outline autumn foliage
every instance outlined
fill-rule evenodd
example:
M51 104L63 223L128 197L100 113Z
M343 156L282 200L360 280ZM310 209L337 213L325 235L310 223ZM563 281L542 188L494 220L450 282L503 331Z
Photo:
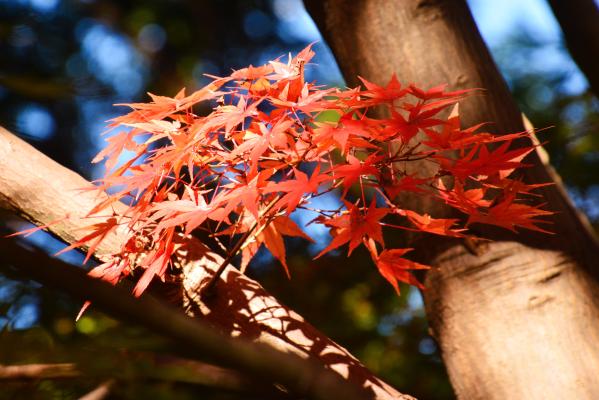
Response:
M512 148L513 140L529 136L526 132L498 136L478 131L481 125L461 130L457 104L469 91L448 92L443 85L427 90L401 85L394 75L384 87L362 79L365 88L341 89L320 87L304 80L304 67L314 55L309 46L285 63L278 60L259 67L246 67L214 81L187 97L182 89L174 98L151 95L151 103L128 104L132 111L111 121L117 132L108 138L108 145L93 161L106 160L106 174L97 186L113 194L101 203L89 214L107 213L113 202L122 201L130 205L124 214L115 214L105 222L93 226L89 234L70 248L88 244L90 255L105 235L115 229L127 229L129 238L119 252L91 271L91 275L116 283L135 268L144 269L133 292L139 296L155 276L164 280L178 251L193 232L202 232L221 248L227 263L240 253L242 271L263 244L287 270L284 236L292 236L312 240L290 216L300 208L314 213L313 223L328 227L332 240L316 257L348 244L348 254L363 244L380 272L399 292L398 281L421 286L410 271L428 267L405 258L410 248L386 248L384 230L413 230L451 237L467 237L471 223L492 224L512 230L519 228L544 231L539 225L549 212L529 203L536 185L523 184L513 173L535 146ZM397 197L405 192L449 205L463 214L465 218L443 219L404 208ZM333 192L341 199L337 209L319 209L313 206L315 198ZM425 161L432 172L413 171L413 163Z

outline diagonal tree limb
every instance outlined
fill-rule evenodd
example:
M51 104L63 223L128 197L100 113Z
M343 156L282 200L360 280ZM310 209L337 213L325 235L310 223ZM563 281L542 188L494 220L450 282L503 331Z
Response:
M210 279L222 261L222 257L212 252L198 240L190 240L184 252L185 257L179 261L183 270L181 282L175 284L175 292L188 315L202 318L219 328L223 333L270 345L282 351L295 353L303 358L314 359L337 372L350 381L371 391L374 398L383 399L411 398L402 394L375 376L345 349L334 342L305 321L301 316L281 304L256 282L229 266L218 281L216 287L217 295L204 300L199 297L200 290ZM0 206L9 209L36 224L43 225L55 222L47 229L68 243L73 243L86 234L85 227L97 222L99 218L83 218L103 197L96 192L80 190L92 185L80 176L58 164L0 126ZM118 231L106 238L95 251L98 256L117 252L126 236L124 231Z
M82 300L88 299L113 316L145 327L152 331L165 336L173 342L175 351L210 361L223 366L236 369L261 380L282 383L294 393L307 395L312 398L327 399L339 395L352 399L368 399L366 392L360 393L356 387L344 380L338 375L311 360L305 360L294 354L281 352L263 344L253 343L223 335L200 319L191 319L181 312L149 296L135 298L124 288L113 286L103 281L89 277L83 270L47 256L39 250L28 250L18 245L14 240L7 239L0 241L0 252L5 255L5 261L0 268L8 270L12 267L42 283L59 289Z

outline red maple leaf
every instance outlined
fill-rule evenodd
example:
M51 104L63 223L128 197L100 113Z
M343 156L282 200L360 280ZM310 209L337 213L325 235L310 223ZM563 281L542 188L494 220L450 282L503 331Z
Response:
M221 197L221 201L228 203L226 207L228 209L232 209L235 207L241 202L246 209L252 213L257 221L259 218L259 207L260 203L259 198L262 193L267 193L265 186L274 172L272 169L259 171L253 178L248 180L247 177L239 176L240 181L229 185L224 185L230 189L230 190Z
M398 282L404 282L415 286L424 290L424 286L410 273L410 270L419 270L430 269L430 267L404 258L401 256L414 249L408 248L404 249L398 249L384 250L379 256L374 258L375 263L382 276L392 284L398 295L400 294Z
M320 174L320 165L318 165L313 172L310 178L303 172L294 168L293 169L296 179L290 179L275 183L271 183L263 189L263 193L284 192L285 194L278 202L281 207L286 206L287 213L291 213L300 203L304 196L317 192L320 184L330 178L328 176Z
M256 67L250 65L247 67L234 71L231 75L232 79L249 80L255 80L266 77L268 75L273 73L274 69L272 65L268 64Z
M476 143L482 143L494 138L493 135L486 133L475 133L483 124L479 124L464 130L460 129L460 119L458 111L458 104L456 104L453 109L447 120L442 123L440 131L425 128L423 131L427 135L429 139L422 142L424 144L435 149L463 149L467 146Z
M271 253L275 257L280 261L283 266L288 277L290 277L288 266L286 262L286 253L283 239L283 235L290 236L301 237L313 243L313 240L302 231L293 220L286 216L279 216L269 223L267 227L258 236L257 243L264 243L265 246Z
M407 217L412 224L417 227L417 230L444 236L461 237L465 236L461 232L465 231L465 229L453 229L451 228L456 225L459 220L457 219L432 218L429 214L420 214L414 211L405 209L400 209L395 211L400 215Z
M318 258L330 251L344 244L349 242L349 248L348 255L350 255L356 247L362 243L363 239L368 238L373 239L382 244L384 244L380 220L389 213L389 208L377 208L375 198L364 214L356 205L346 202L347 212L343 214L325 221L324 224L330 227L333 238L330 244L314 258Z
M253 124L249 129L244 131L241 140L241 144L227 155L225 159L235 162L239 162L239 158L247 156L250 168L249 175L253 176L257 173L261 158L267 151L273 142L278 143L280 134L292 127L295 121L288 119L280 119L269 127L263 123Z
M532 147L524 147L508 151L512 141L506 141L494 150L489 150L486 144L473 146L466 155L457 159L438 157L442 168L458 178L464 180L470 176L475 177L482 176L487 177L499 173L503 177L507 176L515 169L524 166L521 162L525 156L535 149Z
M90 214L108 209L121 200L130 204L124 215L93 225L90 233L71 246L89 245L88 257L104 238L121 224L126 224L130 236L113 260L141 260L130 265L115 262L96 269L93 274L114 283L136 266L144 270L134 292L139 296L155 276L164 279L178 245L173 240L196 229L216 231L233 239L242 234L243 241L230 249L229 259L241 251L243 269L263 244L282 263L288 274L283 236L298 236L309 239L287 215L319 195L342 186L341 197L346 211L311 209L321 214L316 220L329 228L332 240L318 257L348 242L348 253L365 243L382 275L398 290L398 281L420 285L408 271L427 267L402 258L409 249L385 250L378 256L377 244L385 248L382 227L414 230L448 236L462 236L470 223L486 223L511 229L524 228L547 232L539 226L550 212L522 201L542 184L531 185L508 177L517 168L524 167L522 160L535 146L509 149L512 142L529 134L525 132L502 135L475 132L480 126L461 129L457 105L448 117L443 114L469 91L446 91L445 84L425 91L412 85L403 88L394 74L384 87L360 78L365 89L326 89L305 81L304 68L314 54L309 46L285 63L277 59L261 66L243 68L213 82L187 96L183 89L173 97L151 95L151 102L130 104L131 112L111 121L111 127L127 127L108 139L109 145L94 160L105 159L108 170L99 187L113 194L100 199ZM467 215L467 225L455 219L436 218L401 207L399 193L405 191L445 203ZM440 164L440 168L424 177L414 168L418 159ZM404 226L381 222L389 212L406 218L410 225ZM370 187L386 200L386 207L376 207L376 194L368 207L365 198L371 194ZM347 189L359 182L362 200L352 203ZM203 116L196 115L192 109L198 102L213 108ZM388 118L376 118L368 112L372 106L387 111ZM418 149L418 134L424 135L426 150ZM318 165L310 176L301 169L314 164Z
M491 200L485 200L486 188L464 189L463 183L459 180L455 180L453 189L450 190L445 187L442 180L438 179L438 196L445 201L445 203L459 210L468 215L475 213L477 213L479 208L487 207L491 204Z
M515 232L517 227L523 228L535 231L552 234L552 232L539 227L538 224L547 224L551 222L538 218L554 214L553 212L540 209L544 204L533 206L514 202L514 198L507 198L485 211L480 211L470 214L467 222L467 226L474 223L481 223L499 226Z
M423 90L419 88L414 85L409 85L409 90L410 94L423 100L427 100L439 98L459 97L472 91L472 89L461 90L449 92L444 92L448 84L444 84L433 87L427 90Z
M402 88L400 83L397 78L395 72L386 86L379 86L361 77L358 77L363 83L367 90L360 92L360 96L367 98L359 102L360 106L371 106L383 103L393 103L394 101L403 97L408 93L408 89Z
M314 131L315 135L314 142L319 143L324 142L323 145L330 148L331 140L335 142L343 154L347 154L350 146L363 147L368 147L369 145L365 139L372 138L376 128L379 124L365 117L358 119L354 119L354 113L349 113L341 117L337 124L325 123L317 123ZM376 146L371 145L369 146L376 149Z
M430 179L416 178L410 175L406 175L398 179L396 179L390 182L385 182L382 186L389 200L394 200L400 192L412 192L420 194L428 192L420 186L429 183Z
M116 230L119 225L118 219L115 217L110 217L104 221L82 228L82 230L91 231L90 233L84 236L67 247L54 254L59 255L73 249L84 246L88 247L87 253L83 263L85 264L94 253L96 249L105 237L115 230Z
M341 179L344 190L342 196L345 196L350 187L362 177L370 175L376 178L380 175L379 169L375 167L376 162L381 159L375 152L362 162L357 158L351 155L347 155L348 164L338 166L333 169L334 179Z

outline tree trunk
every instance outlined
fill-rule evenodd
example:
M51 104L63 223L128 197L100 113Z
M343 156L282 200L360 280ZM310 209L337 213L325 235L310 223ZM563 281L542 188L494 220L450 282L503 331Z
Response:
M553 12L561 27L567 47L574 60L587 78L591 88L596 97L599 97L599 8L594 0L547 0L553 11Z
M556 185L541 190L549 209L557 212L551 228L556 234L551 236L527 232L515 235L484 227L480 233L496 240L473 251L456 241L420 243L421 252L428 254L429 261L435 268L428 273L426 281L425 302L432 333L438 341L453 386L460 399L599 399L599 346L599 304L598 265L599 247L587 223L572 206L551 167L543 163L537 154L532 154L526 161L534 165L525 172L527 182L548 182L556 179ZM357 85L357 74L379 84L385 84L395 72L401 82L413 82L422 88L448 83L451 89L484 88L485 93L469 97L460 106L461 122L467 127L479 122L491 122L490 129L503 133L523 131L521 115L478 32L465 0L415 0L391 1L307 0L306 5L334 53L349 85ZM427 211L435 217L448 211L429 204Z

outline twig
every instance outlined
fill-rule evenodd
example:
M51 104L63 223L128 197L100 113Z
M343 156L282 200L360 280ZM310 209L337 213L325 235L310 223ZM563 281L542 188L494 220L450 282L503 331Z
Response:
M258 225L258 221L255 221L252 226L248 229L236 243L221 263L216 271L209 281L204 287L200 295L203 297L210 297L214 295L216 283L220 276L233 259L242 248L245 243L249 238ZM271 201L263 211L259 219L262 219L273 207L279 200L279 195Z
M105 398L110 394L110 390L114 383L114 380L107 380L99 385L99 386L90 392L83 396L78 399L80 400L101 400Z
M0 365L0 380L19 380L60 379L79 378L83 376L99 378L112 377L120 381L139 380L150 380L179 382L191 384L195 384L222 389L242 392L261 393L279 392L272 385L257 383L233 370L223 368L194 360L144 353L139 353L127 351L126 358L117 355L113 363L97 362L97 357L90 361L90 369L86 363L87 359L82 363L44 363L17 365ZM115 376L113 367L116 363L130 364L127 369L128 373ZM145 366L142 368L136 368L137 364Z
M0 379L5 380L30 379L46 379L69 378L77 377L81 376L81 371L72 363L58 363L56 364L37 364L15 365L0 365Z

